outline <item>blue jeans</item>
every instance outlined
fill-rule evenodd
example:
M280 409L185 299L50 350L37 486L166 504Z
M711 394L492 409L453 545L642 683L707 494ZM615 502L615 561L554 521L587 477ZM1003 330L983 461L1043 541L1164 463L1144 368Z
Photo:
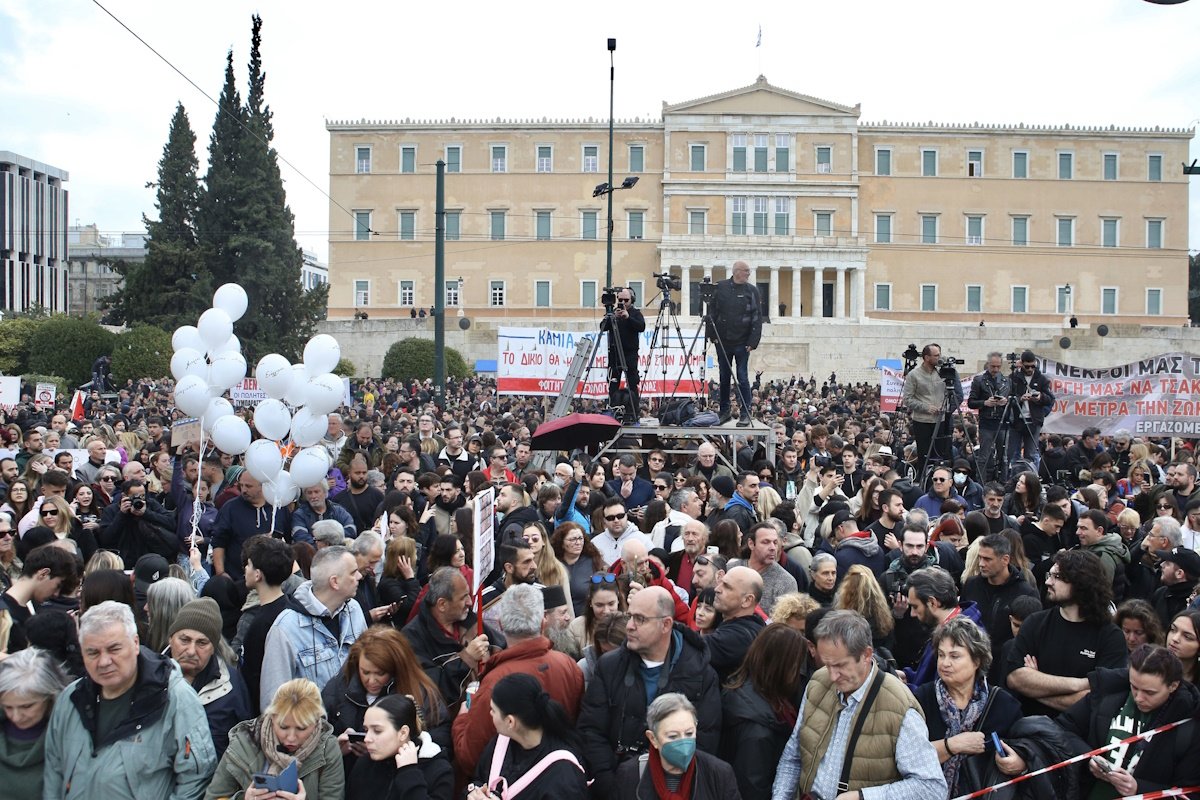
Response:
M1008 450L1008 457L1010 462L1016 459L1021 458L1031 463L1036 471L1040 466L1041 456L1039 446L1039 440L1041 427L1040 423L1029 427L1016 421L1012 427L1009 437Z
M750 351L746 345L731 347L727 350L718 344L717 350L718 364L720 375L720 396L719 405L721 415L731 411L731 370L729 360L731 356L737 371L737 381L739 385L739 400L741 407L741 416L749 418L750 410L751 385L748 375L748 362Z

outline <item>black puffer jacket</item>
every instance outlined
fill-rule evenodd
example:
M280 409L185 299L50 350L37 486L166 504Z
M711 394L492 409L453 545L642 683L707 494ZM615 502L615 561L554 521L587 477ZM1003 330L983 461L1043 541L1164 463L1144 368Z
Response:
M745 798L770 798L778 763L794 726L779 719L765 699L748 682L735 689L726 689L723 695L723 725L720 749L720 757L732 766L741 795Z
M609 797L613 789L614 772L619 761L648 748L644 732L647 707L646 693L641 674L641 658L623 646L602 656L585 694L579 715L578 729L584 741L586 764L594 779L593 797ZM709 664L707 646L697 633L679 623L674 623L672 640L655 695L675 692L684 694L696 707L699 721L696 746L703 751L715 754L718 750L721 725L721 699L717 676Z
M469 679L470 667L457 655L464 647L463 643L449 636L433 617L430 602L421 602L417 617L403 628L402 633L408 640L426 673L437 687L448 707L457 703ZM505 647L505 641L502 635L485 624L484 629L491 647ZM470 632L467 638L473 639L476 623L475 615L471 613L462 623L464 630Z
M1006 747L1019 754L1027 765L1027 773L1058 763L1081 752L1073 747L1075 739L1045 715L1035 715L1019 719L1010 726L1007 738L1002 740ZM1084 768L1080 763L1035 777L996 791L988 795L989 800L1044 800L1049 797L1064 800L1078 800L1087 794L1080 794L1080 778ZM958 782L959 789L988 787L1010 780L1011 776L1001 774L992 757L984 758L973 757L965 760Z

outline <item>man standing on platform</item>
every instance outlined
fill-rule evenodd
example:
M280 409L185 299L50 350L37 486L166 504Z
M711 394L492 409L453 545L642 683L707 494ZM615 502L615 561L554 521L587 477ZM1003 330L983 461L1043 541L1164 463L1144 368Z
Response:
M720 374L720 395L719 408L720 424L724 424L732 418L730 390L732 372L731 362L736 366L740 413L738 427L750 426L751 388L748 372L749 353L759 346L762 329L760 297L756 288L750 281L750 266L742 260L733 264L731 277L718 283L709 310L712 326L709 335L717 340L717 355Z
M628 287L622 287L616 294L616 303L610 315L601 326L601 331L609 331L609 326L615 324L616 336L610 332L608 339L608 351L609 401L612 406L624 405L626 410L623 422L634 426L638 421L640 402L638 391L639 380L638 363L638 353L641 333L645 331L646 324L643 314L637 306L633 291ZM622 355L624 362L624 370L627 392L620 393L621 365Z

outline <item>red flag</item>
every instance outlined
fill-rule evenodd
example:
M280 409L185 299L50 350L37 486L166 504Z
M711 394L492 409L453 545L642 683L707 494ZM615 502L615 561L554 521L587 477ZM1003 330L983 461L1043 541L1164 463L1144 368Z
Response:
M75 390L70 408L72 421L80 421L84 419L84 414L83 393L79 390Z

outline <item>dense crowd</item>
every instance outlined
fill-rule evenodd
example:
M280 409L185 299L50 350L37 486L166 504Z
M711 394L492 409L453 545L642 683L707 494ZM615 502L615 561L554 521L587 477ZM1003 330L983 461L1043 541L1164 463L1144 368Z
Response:
M765 382L757 375L751 390L752 417L774 427L776 451L738 427L726 437L639 437L596 459L582 449L545 454L531 445L547 413L541 398L500 396L486 377L451 382L441 408L429 383L354 382L352 405L328 417L329 477L285 508L267 503L262 485L233 458L187 436L172 444L171 382L148 379L87 399L80 414L18 405L0 423L10 455L0 459L0 787L11 798L529 798L541 797L947 799L1182 720L1200 712L1199 487L1191 443L1115 435L1040 436L1037 457L1013 470L978 457L976 416L956 421L942 458L924 465L906 412L882 413L878 388L801 378ZM1017 784L1011 791L1026 797L1101 798L1200 784L1200 732L1186 724ZM477 563L473 497L494 489L493 568Z

